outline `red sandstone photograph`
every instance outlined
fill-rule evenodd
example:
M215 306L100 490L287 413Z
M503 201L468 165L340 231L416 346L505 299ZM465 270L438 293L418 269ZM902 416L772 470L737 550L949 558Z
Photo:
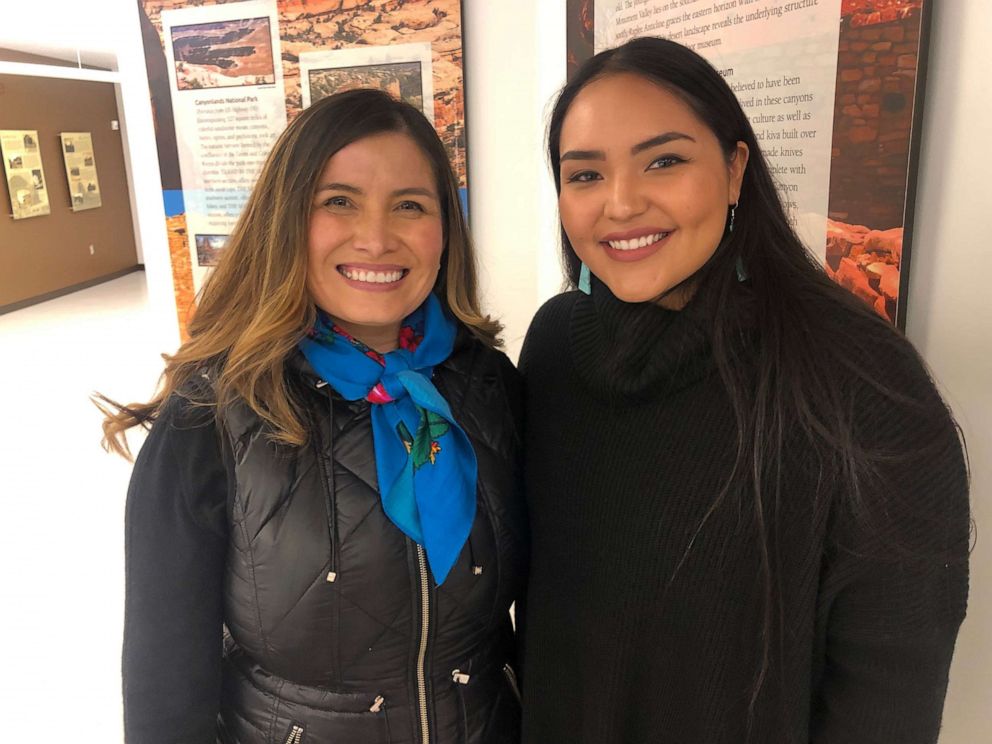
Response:
M905 313L904 248L906 213L913 169L910 161L914 115L918 112L917 87L924 0L844 0L841 9L825 265L829 275L892 323L904 324Z
M232 20L175 27L171 28L171 40L174 56L178 90L267 85L275 83L275 75L269 18L259 18Z

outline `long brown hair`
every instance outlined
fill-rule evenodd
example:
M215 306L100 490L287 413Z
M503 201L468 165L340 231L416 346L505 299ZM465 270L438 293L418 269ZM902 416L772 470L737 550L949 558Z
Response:
M378 90L360 89L329 96L301 112L276 141L225 248L222 260L204 285L188 329L189 338L174 355L168 356L158 392L150 401L123 406L100 394L93 400L105 415L103 447L130 458L124 432L135 425L150 426L168 398L208 369L213 386L213 403L222 406L239 398L271 426L273 441L302 446L308 436L287 386L284 364L315 319L315 305L307 290L308 232L312 196L327 160L344 147L362 138L386 132L401 132L411 137L430 161L440 196L445 247L434 293L462 326L490 347L499 346L500 324L480 310L475 256L460 203L458 184L438 133L417 109Z

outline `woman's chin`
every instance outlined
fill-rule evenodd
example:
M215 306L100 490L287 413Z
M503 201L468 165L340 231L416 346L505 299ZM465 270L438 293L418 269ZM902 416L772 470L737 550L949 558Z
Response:
M669 284L664 282L650 283L639 281L634 282L618 280L603 280L606 285L617 299L629 303L638 303L655 301L660 296L671 288Z

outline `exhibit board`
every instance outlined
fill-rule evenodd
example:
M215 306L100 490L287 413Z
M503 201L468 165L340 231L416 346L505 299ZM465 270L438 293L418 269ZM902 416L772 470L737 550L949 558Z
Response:
M39 145L37 130L0 130L0 155L2 155L11 205L11 215L15 220L50 214L50 209L46 183Z
M186 0L138 0L154 116L179 323L183 332L198 289L223 253L225 240L234 226L272 144L293 117L312 102L332 93L358 87L378 87L419 107L434 124L456 170L463 204L467 204L461 10L460 0L376 0L348 4L337 0L239 0L232 2L190 2Z
M916 164L913 155L918 148L929 0L569 0L567 26L569 72L592 54L641 36L652 35L671 39L698 51L720 71L741 102L778 184L780 195L795 229L811 251L823 261L829 274L892 322L904 327ZM741 209L747 209L747 194L741 194Z
M96 208L102 206L102 201L96 167L92 136L90 132L61 132L60 139L71 201L72 211L79 211Z

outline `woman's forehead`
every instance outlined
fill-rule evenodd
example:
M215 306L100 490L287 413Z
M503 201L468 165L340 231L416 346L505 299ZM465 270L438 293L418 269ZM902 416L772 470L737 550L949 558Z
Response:
M707 130L703 123L680 97L663 87L643 77L626 73L619 73L595 79L579 91L569 107L562 124L560 150L601 148L608 143L631 146L669 131L685 133L697 139L701 130Z

